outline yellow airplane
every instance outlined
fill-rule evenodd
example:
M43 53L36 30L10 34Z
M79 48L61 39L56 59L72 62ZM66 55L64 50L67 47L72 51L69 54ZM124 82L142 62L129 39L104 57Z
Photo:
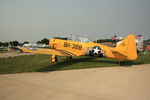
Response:
M59 39L54 38L50 39L49 46L50 44L50 49L35 49L33 50L28 48L20 47L19 48L21 51L26 52L34 53L45 54L52 55L51 57L51 61L52 63L57 62L57 56L67 56L65 57L69 60L72 59L73 56L89 56L104 57L118 59L119 61L128 60L135 60L137 57L136 44L135 40L135 36L133 35L128 35L125 39L118 43L116 47L108 47L108 46L97 43L91 42L87 43L83 43L69 40L65 40Z

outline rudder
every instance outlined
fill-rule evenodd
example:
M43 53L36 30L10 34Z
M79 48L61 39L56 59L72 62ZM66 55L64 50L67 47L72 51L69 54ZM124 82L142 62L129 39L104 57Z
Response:
M135 40L135 36L133 35L128 35L127 38L126 38L117 45L116 50L117 48L120 52L124 52L126 55L126 59L131 60L135 60L137 57L136 44Z

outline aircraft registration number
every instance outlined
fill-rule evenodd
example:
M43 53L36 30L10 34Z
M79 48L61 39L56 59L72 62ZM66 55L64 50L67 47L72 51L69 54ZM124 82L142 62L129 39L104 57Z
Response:
M73 44L65 42L64 43L64 47L72 48L73 49L82 50L82 45L77 44Z

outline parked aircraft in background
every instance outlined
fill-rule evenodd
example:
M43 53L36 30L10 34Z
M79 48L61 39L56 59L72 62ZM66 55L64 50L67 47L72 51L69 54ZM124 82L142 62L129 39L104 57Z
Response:
M52 55L51 57L51 61L52 63L57 62L57 56L66 56L66 57L68 60L75 56L87 56L104 57L118 59L119 61L128 60L135 60L137 57L136 44L135 40L135 36L133 35L128 35L125 39L120 42L116 47L108 47L108 46L97 43L92 42L86 43L79 42L68 40L57 39L55 38L50 39L49 46L50 44L50 49L34 49L34 50L27 48L23 47L19 47L19 49L23 52L29 52L34 53L45 54Z

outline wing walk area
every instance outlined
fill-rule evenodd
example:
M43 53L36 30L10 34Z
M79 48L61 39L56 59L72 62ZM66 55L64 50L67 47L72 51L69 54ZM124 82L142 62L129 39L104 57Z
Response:
M76 55L72 53L65 50L53 49L34 49L34 50L26 48L19 48L21 51L26 52L34 53L45 54L53 55L64 56L76 56Z

